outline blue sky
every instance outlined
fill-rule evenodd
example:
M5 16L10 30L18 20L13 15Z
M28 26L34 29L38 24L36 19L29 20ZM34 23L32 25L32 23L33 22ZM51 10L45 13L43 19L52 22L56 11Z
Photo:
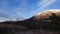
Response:
M0 17L7 18L18 18L22 17L25 18L29 18L40 12L45 11L43 10L54 9L60 9L60 0L0 0Z

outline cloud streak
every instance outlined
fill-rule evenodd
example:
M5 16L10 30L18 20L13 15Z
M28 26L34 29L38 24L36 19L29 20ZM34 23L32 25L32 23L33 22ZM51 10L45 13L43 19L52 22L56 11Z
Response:
M6 11L2 10L0 10L0 17L9 17L10 16Z
M12 1L12 5L11 2L10 3L7 0L3 1L2 4L4 6L3 8L5 7L7 9L9 8L9 10L8 11L11 10L11 14L9 13L10 15L9 16L13 17L18 15L20 17L21 15L22 17L26 17L27 18L27 17L30 17L36 14L39 12L43 10L45 10L46 7L48 7L49 5L53 4L56 0L39 0L38 1L36 0L36 2L33 2L33 1L35 1L35 0L29 0L28 2L27 0L13 0L13 1L11 0ZM2 12L2 14L4 14L8 16L7 12L5 11ZM32 1L33 3L30 2L30 1ZM30 5L29 2L30 2ZM18 3L18 4L15 3ZM15 4L16 4L16 7ZM19 5L17 6L17 5ZM14 5L13 5L14 4ZM7 8L6 7L7 7ZM1 11L0 11L1 12ZM13 13L14 12L14 13ZM13 14L12 13L13 13ZM17 18L18 18L18 17Z
M27 1L25 0L15 0L21 3L18 5L20 6L13 8L13 12L14 10L16 14L15 16L17 16L17 15L21 17L27 16L26 15L26 14L28 10L26 7L27 7Z
M46 2L41 5L41 7L45 7L50 5L54 3L55 2L57 1L55 0L45 0Z
M43 0L38 2L36 7L39 7L37 9L32 12L35 12L35 14L44 10L50 5L56 2L56 0Z
M18 0L16 1L19 1L21 3L18 7L14 8L14 10L16 14L24 17L25 16L31 15L32 16L43 10L45 10L46 7L54 3L55 2L57 1L55 0L41 0L40 2L40 0L37 2L38 3L34 5L36 6L32 6L35 4L31 4L31 6L27 4L29 2L25 0L20 0L22 1ZM36 9L34 8L39 7ZM32 10L33 8L35 10ZM27 8L28 7L29 7L31 8ZM28 9L32 9L30 10ZM29 14L28 15L28 13L29 13Z

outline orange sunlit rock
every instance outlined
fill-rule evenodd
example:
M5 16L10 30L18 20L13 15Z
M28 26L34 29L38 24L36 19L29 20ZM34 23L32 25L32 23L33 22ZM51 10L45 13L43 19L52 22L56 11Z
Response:
M48 19L51 15L52 17L52 13L54 13L58 16L60 16L60 10L46 10L41 13L36 14L35 18L36 16L36 19Z

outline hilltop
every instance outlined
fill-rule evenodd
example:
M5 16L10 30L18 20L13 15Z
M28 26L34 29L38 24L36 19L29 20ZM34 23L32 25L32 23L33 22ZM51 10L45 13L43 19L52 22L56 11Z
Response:
M43 13L39 13L35 15L28 19L21 21L7 21L0 23L3 24L7 24L5 25L10 24L12 24L12 25L5 26L8 27L10 26L10 28L12 28L12 26L14 27L15 29L16 27L21 29L21 27L17 27L19 26L23 26L23 28L22 29L29 30L33 29L31 30L36 29L37 29L49 31L55 31L60 32L60 10L47 10L45 11L41 12ZM14 26L13 25L16 25Z

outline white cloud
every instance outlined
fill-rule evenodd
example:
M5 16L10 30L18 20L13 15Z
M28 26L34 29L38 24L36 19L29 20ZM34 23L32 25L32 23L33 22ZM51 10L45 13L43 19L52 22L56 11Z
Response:
M13 8L13 11L15 11L15 15L12 15L12 17L17 16L16 18L22 17L26 16L26 9L25 8L21 8L17 7L18 8Z
M39 6L39 9L44 8L54 3L55 2L57 1L55 0L43 0L36 5Z
M54 3L56 0L48 0L48 1L41 6L41 7L45 7L50 5Z
M33 11L34 13L35 11L35 14L41 11L45 10L45 8L48 8L46 7L56 2L56 0L43 0L38 2L36 7L40 7L38 9Z
M9 12L8 14L5 10L0 10L0 17L5 17L9 16Z
M48 0L42 0L38 2L37 5L38 6L45 4Z
M44 7L48 6L54 3L55 2L57 1L55 0L41 0L43 1L39 1L37 4L37 6Z
M26 13L27 9L26 7L27 1L25 0L15 0L21 3L19 5L18 7L13 7L13 12L14 10L16 14L15 16L19 15L17 16L25 16L27 12ZM12 14L12 16L13 16L13 15Z
M0 22L3 22L9 20L8 18L0 17Z
M44 10L45 8L46 7L54 3L55 2L57 1L55 0L40 0L42 1L38 1L36 7L39 7L37 9L34 9L34 6L33 7L32 6L31 4L31 8L32 7L31 9L33 8L33 9L35 10L31 10L32 11L29 10L29 11L30 13L28 14L33 15L39 12L40 11ZM14 8L14 12L15 11L17 15L25 16L29 13L25 12L26 11L29 9L25 8L27 7L27 1L25 0L16 0L22 3L17 7L17 9ZM27 14L26 15L26 13L27 13Z

